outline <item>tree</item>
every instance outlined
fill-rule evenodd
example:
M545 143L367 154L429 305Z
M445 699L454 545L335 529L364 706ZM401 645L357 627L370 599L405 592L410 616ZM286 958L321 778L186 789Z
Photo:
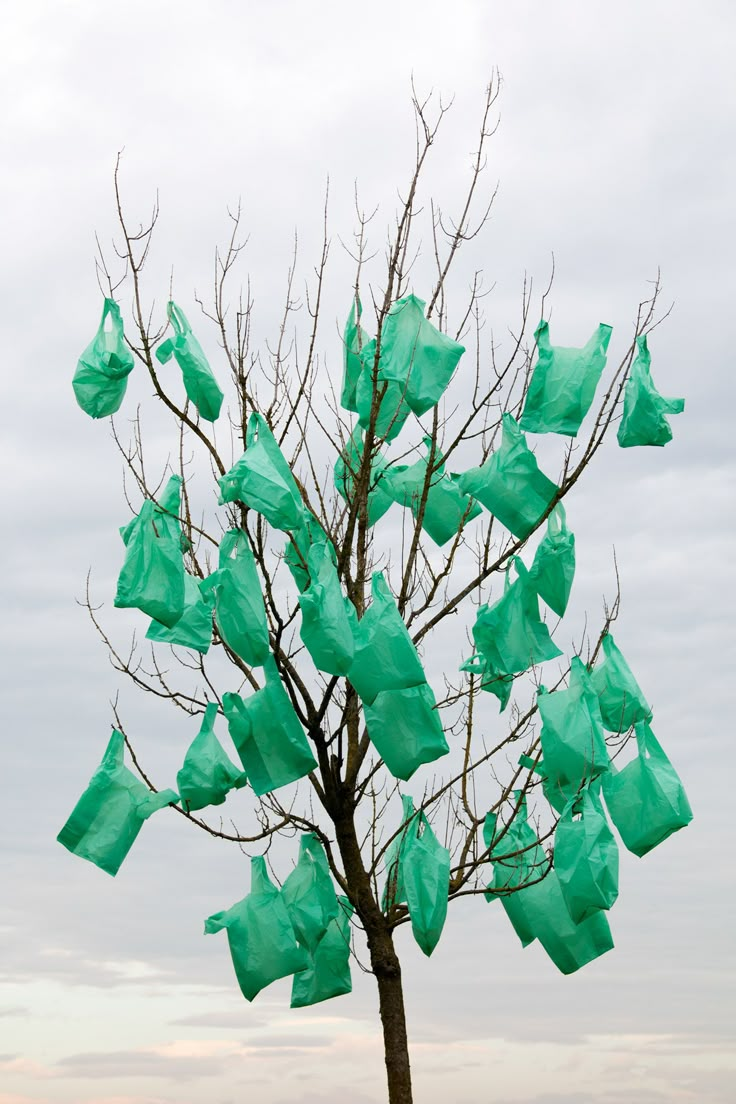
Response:
M461 247L484 229L495 197L479 199L499 82L494 77L488 89L465 202L454 222L430 203L429 223L436 274L426 304L409 292L421 210L417 190L446 108L413 98L417 129L416 163L387 248L380 293L368 281L371 218L356 205L355 267L340 393L318 358L318 336L330 244L325 203L323 247L306 300L309 319L305 354L291 337L296 304L292 266L278 339L263 356L251 347L253 302L249 289L229 308L230 287L242 249L240 208L233 213L229 242L216 256L212 302L199 305L219 336L231 400L227 452L213 433L225 397L179 307L168 304L174 339L153 322L142 279L159 213L134 230L124 212L117 164L115 186L123 273L115 279L101 250L99 272L111 324L82 357L74 383L80 405L97 417L118 411L133 364L141 365L178 430L174 476L152 480L144 459L144 430L139 410L128 446L115 422L112 431L136 492L115 605L136 607L150 616L150 661L135 641L124 653L112 640L87 589L86 607L119 672L203 723L173 792L157 790L114 707L116 730L100 769L59 837L66 845L114 874L146 817L165 804L214 837L254 849L257 904L283 936L271 975L252 977L246 947L257 919L246 905L210 917L209 930L227 927L241 987L250 1000L273 977L294 973L298 1004L324 997L319 971L337 967L336 992L344 992L348 946L362 930L378 990L390 1103L409 1104L412 1095L401 970L393 933L407 922L428 955L440 936L448 903L483 894L500 898L524 944L537 937L563 972L575 969L612 946L604 912L616 897L616 851L600 800L600 787L626 845L640 854L690 819L686 799L666 758L657 777L646 756L651 711L608 632L619 610L618 590L597 632L556 668L548 691L540 684L540 666L562 655L538 602L563 615L574 573L574 546L561 503L590 465L622 410L630 430L648 395L655 413L633 443L649 443L678 405L649 391L647 336L658 323L659 278L637 312L631 343L599 388L611 327L601 326L582 351L551 347L545 321L529 336L535 294L532 280L524 283L520 317L506 353L485 339L480 272L457 315L449 309L449 276ZM445 691L438 701L424 673L431 642L436 663L451 623L474 606L473 654L461 666L452 647L443 663ZM202 810L246 785L256 823L252 832L215 826ZM299 862L279 892L259 856L276 836L302 834ZM556 481L544 475L521 430L565 437ZM194 501L189 449L211 469L219 503ZM244 769L227 760L212 730L218 713L224 713ZM616 790L634 785L647 823L630 826ZM387 547L381 533L388 508L403 512L401 547ZM122 286L130 287L134 337L125 336L114 297ZM176 398L162 366L174 355L182 369L186 397ZM642 755L624 771L610 763L635 734ZM490 704L510 713L507 730L485 739ZM98 847L93 834L108 814L118 818L113 843ZM398 812L399 785L422 767L420 786ZM521 559L528 542L547 526L529 572ZM169 647L183 683L175 682L160 656ZM123 741L142 784L121 766ZM676 799L664 813L658 794L667 783ZM489 585L502 580L502 598L489 602ZM552 280L538 301L543 321ZM576 434L589 409L584 438Z

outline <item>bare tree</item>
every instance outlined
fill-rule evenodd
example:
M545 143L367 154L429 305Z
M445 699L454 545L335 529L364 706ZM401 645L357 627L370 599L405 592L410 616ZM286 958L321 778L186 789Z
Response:
M426 649L452 626L460 609L487 601L491 581L501 579L528 540L509 535L492 515L461 519L455 536L439 550L429 542L423 525L432 487L442 463L481 463L498 449L503 415L520 413L528 390L535 348L528 321L544 315L552 280L540 293L525 279L518 318L502 350L484 327L482 274L474 273L460 310L450 311L449 277L464 245L483 231L496 194L482 187L500 82L495 75L488 89L466 195L454 220L433 203L419 207L419 187L447 107L415 96L416 160L381 263L369 251L373 217L357 207L357 229L349 250L356 266L352 297L360 347L360 315L376 337L368 370L371 402L361 450L350 450L351 423L318 353L325 278L331 247L325 202L323 246L305 296L309 322L303 341L295 339L296 261L290 266L283 315L274 342L259 350L252 346L253 299L249 280L232 306L230 289L244 248L240 208L232 212L230 240L217 252L211 298L199 304L217 333L230 379L230 439L222 443L190 403L172 399L154 353L165 332L154 320L142 279L159 214L157 202L149 222L133 229L121 199L118 162L115 185L124 272L117 282L101 249L98 274L106 296L122 285L131 292L134 326L130 349L149 377L156 397L169 411L179 439L172 468L182 477L181 528L186 539L185 566L194 579L208 578L224 528L246 533L262 586L271 655L318 763L286 803L277 791L251 797L255 821L246 832L174 805L193 826L245 848L266 849L274 833L313 832L323 844L334 880L353 907L352 931L362 933L378 989L390 1104L410 1104L412 1093L401 971L393 933L411 918L405 902L381 888L397 876L387 857L404 827L395 814L398 784L378 756L364 724L362 700L349 678L316 671L298 636L299 608L283 562L286 551L307 571L304 548L269 526L262 515L239 498L224 505L218 517L211 504L197 512L189 485L192 468L211 468L214 491L246 444L248 420L253 411L262 415L287 459L305 506L333 544L340 581L359 622L368 608L371 575L382 568L414 645ZM449 902L486 892L491 851L496 863L515 858L516 847L504 848L504 838L528 795L539 795L537 704L513 698L505 731L491 738L483 720L483 673L445 673L445 690L436 706L452 750L450 771L429 776L417 804L451 851ZM427 440L428 458L423 486L404 515L400 548L381 545L381 526L371 525L369 502L377 487L377 463L395 427L378 424L388 385L380 371L382 342L392 307L408 291L418 252L418 226L428 222L435 274L426 314L440 331L466 343L464 399L435 405L413 424ZM215 658L161 645L118 647L87 590L86 605L116 667L137 685L193 717L222 698L221 657L226 656L236 684L258 690L262 674L227 645L213 625ZM600 388L585 438L566 444L554 494L537 520L536 530L590 466L616 418L638 338L658 324L659 278L648 298L638 306L628 349ZM144 425L138 412L130 445L115 422L112 433L124 461L133 511L141 497L158 502L163 480L144 463ZM538 802L534 861L517 891L546 876L557 815ZM590 668L620 604L617 594L596 632L585 635L576 651ZM340 455L347 473L344 498L337 494L330 468ZM139 751L125 735L132 762L149 788L156 791ZM384 471L418 452L395 446ZM570 666L566 660L554 676L553 690L565 687ZM482 836L489 812L496 826L490 846ZM540 682L535 666L530 673L506 675L512 680ZM383 263L380 285L367 279ZM612 737L617 749L631 732Z

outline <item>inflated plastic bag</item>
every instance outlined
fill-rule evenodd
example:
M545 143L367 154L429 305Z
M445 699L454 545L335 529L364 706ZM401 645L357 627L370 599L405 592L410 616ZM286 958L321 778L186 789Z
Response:
M190 648L204 654L208 653L212 640L213 595L200 589L200 581L186 572L184 579L184 610L178 621L170 628L153 619L146 633L146 638L155 642Z
M317 766L316 762L288 695L282 683L273 656L268 656L264 664L266 685L244 701L238 694L228 693L223 694L223 711L227 717L230 733L250 783L257 796L273 791L305 776Z
M126 544L126 555L118 580L114 604L117 608L137 608L170 629L179 621L185 609L185 572L179 540L175 534L180 532L178 522L160 510L151 499L145 500L138 515L120 531Z
M693 814L681 780L646 722L640 722L635 729L638 751L637 758L618 771L614 764L603 780L603 792L610 817L628 850L641 857L691 821Z
M517 571L517 579L510 584L510 566L506 573L503 596L493 604L480 607L472 630L476 649L490 665L492 670L505 675L523 672L533 665L556 657L562 654L551 638L547 626L540 618L538 595L521 560L516 556L512 561Z
M422 517L422 527L436 544L441 546L456 536L462 526L482 513L481 506L462 492L454 479L445 472L441 457L437 452ZM390 466L381 478L379 486L387 492L394 501L411 510L416 520L424 496L426 476L431 448L431 438L425 437L423 441L429 454L412 465Z
M269 635L260 580L247 535L243 530L235 529L224 533L219 548L219 568L203 582L205 591L213 590L215 595L215 618L219 634L228 647L246 663L255 666L263 665L269 653Z
M636 338L637 354L625 386L623 415L618 427L617 437L620 447L645 446L664 446L673 438L672 430L667 415L680 414L685 408L684 398L665 398L658 393L652 381L650 369L651 357L648 348L646 334Z
M574 923L579 923L597 911L610 909L618 897L618 878L619 864L618 847L605 815L599 794L600 783L584 786L580 794L571 799L562 812L555 831L554 854L554 866L568 911Z
M363 369L360 353L363 347L368 344L370 338L360 325L361 304L359 300L352 302L350 311L343 336L344 359L343 364L343 377L341 393L341 404L343 408L353 412L357 412L356 389L359 378Z
M308 568L311 581L309 588L300 594L299 601L302 613L300 636L318 670L334 675L346 675L351 667L355 651L354 634L358 624L356 611L351 602L344 596L333 559L331 546L326 540L319 544L314 544L308 554Z
M595 666L591 673L592 685L598 697L603 724L608 730L618 733L623 732L638 722L651 720L652 712L626 661L614 642L613 636L609 633L604 638L602 644L604 659Z
M567 787L568 797L572 788L576 789L583 780L590 780L609 769L610 761L606 745L598 702L587 668L581 659L576 656L571 659L569 689L548 693L544 687L540 687L537 702L542 722L540 738L544 759L544 769L553 787Z
M540 471L534 454L527 446L524 435L511 415L507 413L503 415L501 446L481 465L457 476L457 481L461 491L476 498L517 538L524 539L534 530L558 491L558 487Z
M185 314L172 300L167 305L167 314L174 331L174 337L166 340L156 350L156 357L160 363L165 364L174 356L182 372L183 382L188 399L193 403L201 417L213 423L218 418L224 397L201 347L194 335Z
M538 354L538 358L529 386L520 425L523 430L540 433L547 432L576 436L581 424L593 401L596 389L606 363L606 354L612 331L612 326L600 324L584 348L553 347L550 343L548 322L542 321L535 332Z
M425 683L407 688L386 690L378 693L372 703L364 702L364 715L368 736L389 770L397 778L407 781L421 765L432 762L449 752L432 689Z
M246 448L240 460L223 476L218 479L220 487L219 504L238 501L262 514L273 527L285 531L299 530L305 522L305 511L300 492L290 468L264 417L254 411L249 418L246 433Z
M364 443L362 430L358 427L352 433L344 449L339 456L334 468L334 479L336 488L341 496L348 504L352 505L355 482L362 462ZM379 452L372 460L367 501L367 518L369 526L373 526L391 507L394 501L381 485L383 473L386 469L386 462Z
M114 414L121 406L127 387L127 378L134 366L134 358L124 339L122 316L118 305L112 298L105 298L100 325L94 339L83 352L78 362L73 379L73 388L78 405L90 416L97 419ZM110 329L106 329L106 320L110 317Z
M252 1001L259 992L274 981L307 968L309 964L308 954L298 944L282 895L269 879L264 856L251 858L251 891L245 898L228 909L210 916L205 923L205 934L212 934L226 929L232 959L240 989L247 1000Z
M116 874L132 846L145 820L160 808L177 802L179 796L171 789L153 793L124 764L124 738L121 732L113 730L102 760L57 838L59 843L78 856L88 860L112 876Z
M358 624L355 634L355 653L348 678L365 704L372 704L380 692L407 688L426 683L425 674L414 645L383 575L376 572L372 578L372 603Z
M298 942L312 954L325 934L330 923L338 914L339 906L330 875L328 863L321 840L311 832L301 836L299 858L296 866L283 883L282 896L294 928Z
M183 764L177 775L177 786L183 809L190 812L224 803L229 790L245 787L247 775L232 763L214 733L214 725L218 712L217 702L207 704L199 732L186 752Z
M504 711L509 702L513 684L513 676L496 671L491 662L479 654L472 656L460 666L460 670L480 677L481 681L480 688L485 691L491 693L498 698L500 705L500 712Z
M325 933L310 956L310 964L306 969L295 974L292 986L291 1008L308 1006L351 992L352 984L349 965L350 949L350 919L354 909L345 896L338 896L339 910L337 916L331 920Z
M387 909L396 904L407 903L414 937L424 953L430 957L438 942L446 920L450 875L450 852L439 843L423 811L414 811L412 797L402 795L403 813L400 833L391 841L386 853L386 867L387 877L383 895L383 908Z
M547 532L538 546L530 572L530 580L540 597L558 616L562 617L567 608L575 572L575 537L567 528L564 507L560 501L548 516Z

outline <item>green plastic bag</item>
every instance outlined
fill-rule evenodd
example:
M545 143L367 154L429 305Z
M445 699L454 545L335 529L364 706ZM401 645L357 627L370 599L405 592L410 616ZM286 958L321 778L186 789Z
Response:
M322 843L316 835L309 833L301 836L298 864L285 880L281 892L299 943L312 954L325 934L330 923L338 915L339 907L329 870L329 866Z
M124 339L122 316L118 305L112 298L105 298L100 325L94 339L83 352L78 362L73 379L73 388L77 402L83 411L93 418L98 419L114 414L121 406L127 387L127 378L134 366L134 358ZM110 330L106 329L106 320L110 317Z
M360 325L361 305L359 300L352 302L343 337L344 362L343 367L343 377L341 393L341 404L343 408L353 412L357 412L356 387L363 368L360 353L363 347L369 342L370 338Z
M445 473L440 454L436 452L433 472L427 493L421 526L439 547L456 536L462 525L466 524L482 512L480 505L462 493L454 479ZM386 491L394 501L411 510L416 520L424 493L431 443L431 437L424 437L423 442L427 449L428 455L411 465L390 466L380 480L380 487Z
M158 508L151 499L145 500L138 515L120 531L126 544L126 555L118 580L114 604L118 608L137 608L168 628L176 624L183 614L185 605L185 573L179 541L175 534L179 531L177 522Z
M334 468L334 480L336 488L343 499L351 506L354 495L354 484L362 462L364 443L362 430L358 427L352 433L344 449L339 456ZM370 483L367 499L367 518L369 526L373 526L391 507L394 501L382 486L382 475L388 464L379 452L372 460L370 475Z
M540 877L547 865L547 860L536 833L527 822L527 800L521 791L514 791L514 799L519 807L501 838L496 839L497 816L490 811L485 818L483 828L483 838L493 866L493 876L485 895L487 901L500 900L506 914L524 948L535 940L536 936L525 911L519 887Z
M407 383L386 379L379 365L376 389L381 396L375 423L374 431L377 438L390 442L397 437L411 413L411 409L406 400ZM364 430L369 427L374 394L373 377L377 343L374 337L361 349L360 358L363 367L356 386L356 404L359 416L359 424Z
M269 654L269 635L260 580L247 535L243 530L233 529L223 535L219 550L219 568L203 582L205 591L213 590L215 595L215 618L219 634L228 647L246 663L252 666L262 666Z
M372 704L380 692L407 688L426 683L423 667L394 599L381 573L375 573L372 578L372 603L358 624L355 634L355 651L353 663L348 678L365 704Z
M269 879L264 856L251 858L251 891L245 898L227 910L214 914L205 921L205 934L212 934L226 929L232 959L240 989L246 999L251 1002L260 991L274 981L307 968L309 961L307 954L298 944L286 907L280 892Z
M331 920L325 933L310 956L310 964L307 969L295 974L292 986L291 1008L308 1006L351 992L352 984L349 965L350 947L350 918L354 910L346 897L338 896L339 908L337 916Z
M282 683L273 657L269 655L264 662L265 686L245 700L235 693L224 693L223 698L223 711L227 717L230 733L253 790L259 797L308 775L317 765L287 692Z
M157 810L178 801L178 795L171 789L152 793L124 764L124 738L121 732L113 730L102 760L57 838L58 842L75 854L88 860L112 876L116 874L132 846L144 822Z
M602 643L604 659L595 666L591 673L592 685L598 697L603 726L614 733L621 733L640 721L651 721L652 712L625 659L615 644L613 637L609 632L604 638Z
M183 311L173 302L167 303L167 316L174 330L174 337L163 342L156 350L156 357L161 364L166 364L174 356L182 372L184 386L188 398L193 404L202 418L213 423L219 416L224 396L216 380L204 353L193 333L190 325Z
M481 690L491 693L498 698L500 705L500 712L504 711L508 704L513 686L513 676L496 671L491 662L479 654L472 656L461 664L459 670L481 677Z
M527 755L521 755L518 761L519 765L525 766L538 775L541 782L543 793L549 804L556 812L561 814L570 800L580 794L582 787L581 782L563 782L554 778L547 772L543 758L537 761Z
M530 572L530 580L540 597L558 616L562 617L567 608L575 572L575 536L566 528L566 519L564 507L560 501L548 516L547 533L538 546Z
M438 842L423 810L415 812L412 797L402 794L403 815L400 832L391 842L386 853L386 869L387 875L383 896L383 906L385 910L396 904L407 903L414 937L424 954L430 957L438 942L446 920L450 875L450 852Z
M517 556L512 561L518 576L514 583L509 583L510 567L506 572L503 596L493 604L480 607L472 630L476 649L497 673L506 675L523 672L533 665L556 657L562 654L551 638L547 626L540 618L538 596L523 562Z
M534 530L558 491L558 487L540 471L534 454L527 446L524 435L511 415L503 414L501 446L481 465L456 477L461 491L478 499L517 538L524 539Z
M691 821L693 814L681 780L646 722L639 722L635 728L639 756L619 771L612 764L611 771L603 778L603 792L610 816L628 850L641 857Z
M609 769L610 761L605 740L597 698L587 668L580 658L576 656L571 659L569 685L567 690L548 693L544 687L540 687L537 702L542 722L540 737L544 758L544 769L550 779L551 786L567 788L567 796L571 796L570 788L577 789L583 781L592 779Z
M541 433L546 431L575 437L593 401L596 389L606 363L606 354L612 331L612 326L600 324L584 348L553 347L550 343L548 322L541 321L534 335L537 342L538 358L529 386L520 425L523 430Z
M146 638L155 642L190 648L204 654L208 653L212 640L213 596L200 590L200 581L185 572L184 583L184 610L179 620L170 628L158 621L152 620L146 633Z
M410 831L412 822L416 814L414 807L413 798L409 795L400 795L402 802L402 817L398 833L394 835L387 847L385 857L386 880L384 886L382 897L382 908L386 912L396 904L405 903L406 897L403 876L402 852Z
M364 715L368 736L390 772L397 778L407 781L421 765L432 762L449 752L433 692L427 682L404 689L389 689L378 693L372 703L364 702Z
M300 530L305 523L305 511L300 492L290 468L264 417L254 411L249 418L246 433L246 449L239 461L223 476L218 479L220 490L219 504L238 501L262 514L274 528L286 531Z
M685 408L684 398L665 398L658 393L653 383L650 371L651 355L648 349L646 334L636 338L637 354L625 386L623 415L617 431L617 439L620 447L645 446L665 446L673 437L672 430L667 415L680 414Z
M218 712L217 702L207 704L199 732L186 752L183 764L177 775L177 786L181 802L186 811L191 812L210 806L223 804L230 789L240 789L246 784L247 776L232 763L214 733L214 725Z
M310 578L308 567L309 552L313 545L328 542L333 563L337 564L337 558L332 543L328 539L324 529L316 517L310 512L305 510L305 517L302 526L291 534L288 539L284 555L284 560L300 592L302 592L309 586Z
M311 585L298 597L302 613L300 636L312 659L318 669L333 675L346 675L352 664L355 650L354 637L358 622L355 609L352 604L343 594L332 555L331 545L325 541L320 544L314 544L309 552L308 563Z
M565 903L572 920L578 924L597 911L610 909L618 897L618 883L619 863L618 847L605 815L599 795L599 783L584 787L580 794L568 802L559 819L555 833L554 854L554 866Z
M553 868L542 881L519 891L520 905L524 910L528 923L547 954L563 974L571 974L613 948L613 941L608 921L603 911L596 912L576 925L568 912L556 872Z

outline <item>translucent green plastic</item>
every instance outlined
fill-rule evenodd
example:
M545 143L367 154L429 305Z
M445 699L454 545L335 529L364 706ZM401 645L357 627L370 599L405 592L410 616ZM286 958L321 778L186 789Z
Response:
M354 909L345 896L338 896L339 910L337 916L331 920L325 933L309 957L309 967L295 974L292 985L291 1008L308 1006L351 992L352 984L349 964L350 952L350 919Z
M535 332L538 357L529 386L520 425L523 430L539 433L548 432L576 436L581 424L593 401L596 389L606 363L606 354L612 330L611 326L601 323L583 348L552 347L550 343L548 322L542 321Z
M219 569L205 580L204 588L213 590L215 595L215 618L219 634L228 647L248 665L261 666L269 654L269 635L260 580L247 535L243 530L230 530L222 536L219 552Z
M212 640L212 623L214 596L201 588L200 580L186 573L184 579L184 610L178 621L170 628L158 621L152 620L146 633L146 638L155 642L190 648L204 654L208 653Z
M575 537L567 528L564 507L560 501L548 516L547 532L538 546L530 572L530 581L541 598L559 617L563 616L567 608L575 572Z
M394 904L404 903L406 899L406 894L403 877L403 865L401 858L403 847L410 831L412 822L415 816L413 797L405 794L400 796L402 801L402 817L398 833L391 839L386 850L384 862L386 875L382 896L382 909L387 912Z
M578 924L597 911L610 909L618 897L619 856L617 843L609 826L599 795L600 783L596 782L583 788L580 794L572 798L564 808L557 825L554 842L554 866L568 911L574 923Z
M637 758L618 771L613 763L611 770L603 779L603 791L607 808L614 824L628 850L641 857L691 821L693 814L681 780L646 722L639 722L635 729L638 751Z
M485 605L479 609L472 631L476 649L490 665L492 671L507 675L526 671L530 666L556 657L562 654L551 638L546 624L541 620L537 593L521 560L515 557L512 562L517 572L517 579L510 583L510 567L506 574L503 596L492 605Z
M449 752L433 691L426 682L409 688L385 690L378 693L372 703L364 703L364 717L369 737L393 777L407 781L421 765L432 762Z
M398 436L411 413L411 409L406 400L406 383L385 378L379 366L376 388L376 395L380 395L374 429L377 438L390 442ZM374 394L373 376L377 344L374 337L361 349L360 358L363 367L356 386L356 403L359 416L359 424L364 429L369 428Z
M183 382L188 399L193 403L201 417L211 422L215 421L219 416L224 396L216 380L202 348L193 333L190 325L183 311L173 301L169 301L167 308L168 317L174 331L174 337L162 342L156 350L156 357L160 363L165 364L174 356L182 372Z
M603 639L602 646L604 657L602 661L598 662L591 672L592 685L598 697L603 726L612 732L621 733L640 721L649 721L652 716L652 711L622 654L614 642L613 636L609 633Z
M442 546L455 537L462 526L482 513L481 506L462 492L454 479L445 473L440 453L436 453L429 487L425 496L425 485L432 438L424 437L428 455L411 465L397 465L389 467L381 478L379 486L387 492L394 501L411 510L416 520L423 498L425 498L422 527L436 544Z
M139 515L120 531L126 544L125 558L118 580L114 604L117 608L137 608L170 629L181 619L185 606L185 573L180 544L178 523L161 511L151 499L143 502Z
M372 580L372 603L358 624L355 636L355 656L349 675L350 681L365 704L372 704L380 692L412 687L427 682L423 668L395 601L381 573L374 573Z
M553 787L567 787L567 794L577 789L583 780L589 780L608 770L610 762L605 740L597 698L585 665L579 657L572 657L570 671L569 688L549 693L541 686L536 701L542 721L540 737L544 758L544 769Z
M285 531L299 530L305 522L305 511L299 489L288 465L264 417L254 411L249 418L246 433L246 448L240 460L223 476L219 478L220 491L219 504L239 501L263 515L273 527Z
M290 699L281 681L273 657L269 655L264 664L265 686L244 700L236 693L224 693L223 698L223 710L228 720L229 730L250 783L258 797L306 776L317 765Z
M284 560L300 592L302 592L309 586L310 578L308 566L308 558L310 550L314 544L322 544L328 541L327 535L317 518L310 512L306 510L303 523L299 529L292 532L288 538L284 555ZM329 542L331 556L334 564L337 562L334 546Z
M625 386L623 415L617 431L618 442L621 447L644 446L664 446L672 439L673 433L667 416L679 414L684 410L685 402L684 398L666 398L659 394L653 383L650 370L651 356L649 352L646 334L636 338L637 353Z
M503 417L501 446L493 452L485 463L456 477L461 491L476 498L517 538L524 539L535 529L558 490L557 486L540 471L533 453L527 446L524 435L511 415L506 413Z
M214 725L219 710L216 702L207 704L199 732L186 752L183 764L177 775L177 786L182 805L187 811L191 812L210 806L223 804L230 789L245 787L247 775L232 763L214 733Z
M102 760L57 838L59 842L71 852L91 862L112 876L116 875L133 844L145 820L160 808L178 801L178 795L171 789L154 793L124 765L124 736L119 731L113 730Z
M343 367L343 377L341 393L341 404L343 408L353 412L357 412L356 389L359 378L363 369L360 353L363 347L368 344L370 338L360 325L360 301L352 302L350 311L343 336L343 348L344 352Z
M85 413L96 419L114 414L121 406L127 387L127 378L134 366L133 354L125 343L122 316L118 305L112 298L105 298L100 326L94 338L81 355L73 379L73 387L77 403ZM109 316L110 328L106 330L106 322Z
M526 797L518 790L514 792L515 812L509 824L498 829L498 819L495 813L489 812L484 820L483 835L485 845L490 851L490 860L493 866L493 876L485 895L487 901L500 900L505 912L524 948L535 940L536 936L524 909L520 892L508 892L542 876L547 864L547 860L536 833L528 823Z
M205 934L212 934L226 929L232 959L240 989L246 999L251 1002L260 991L274 981L307 968L310 963L306 951L298 945L293 927L281 894L269 879L264 857L258 856L251 859L251 891L245 898L227 910L212 915L205 922Z
M477 676L481 680L480 685L481 690L491 693L498 698L500 705L500 712L504 711L509 702L513 684L513 676L499 672L494 669L492 662L480 654L475 654L461 664L460 670Z
M308 554L308 566L311 583L299 598L302 615L300 636L317 668L324 672L335 675L346 675L352 666L355 649L354 636L358 622L355 609L350 601L344 596L333 559L331 546L326 540L319 544L314 544Z
M336 488L343 499L351 506L353 501L355 481L358 475L362 461L364 444L362 431L358 426L350 436L334 467L334 479ZM367 499L367 520L369 526L373 526L390 508L394 501L381 485L382 481L381 477L386 468L386 462L379 452L373 456L369 478L370 482Z
M450 874L450 853L437 839L423 811L414 812L412 797L402 795L403 811L401 831L391 842L386 853L386 882L383 895L383 908L387 909L396 904L407 903L414 937L424 954L430 957L439 940L446 920Z
M323 846L318 837L311 832L301 836L299 858L296 866L283 882L282 895L299 943L312 954L325 934L330 923L338 915L339 907Z

